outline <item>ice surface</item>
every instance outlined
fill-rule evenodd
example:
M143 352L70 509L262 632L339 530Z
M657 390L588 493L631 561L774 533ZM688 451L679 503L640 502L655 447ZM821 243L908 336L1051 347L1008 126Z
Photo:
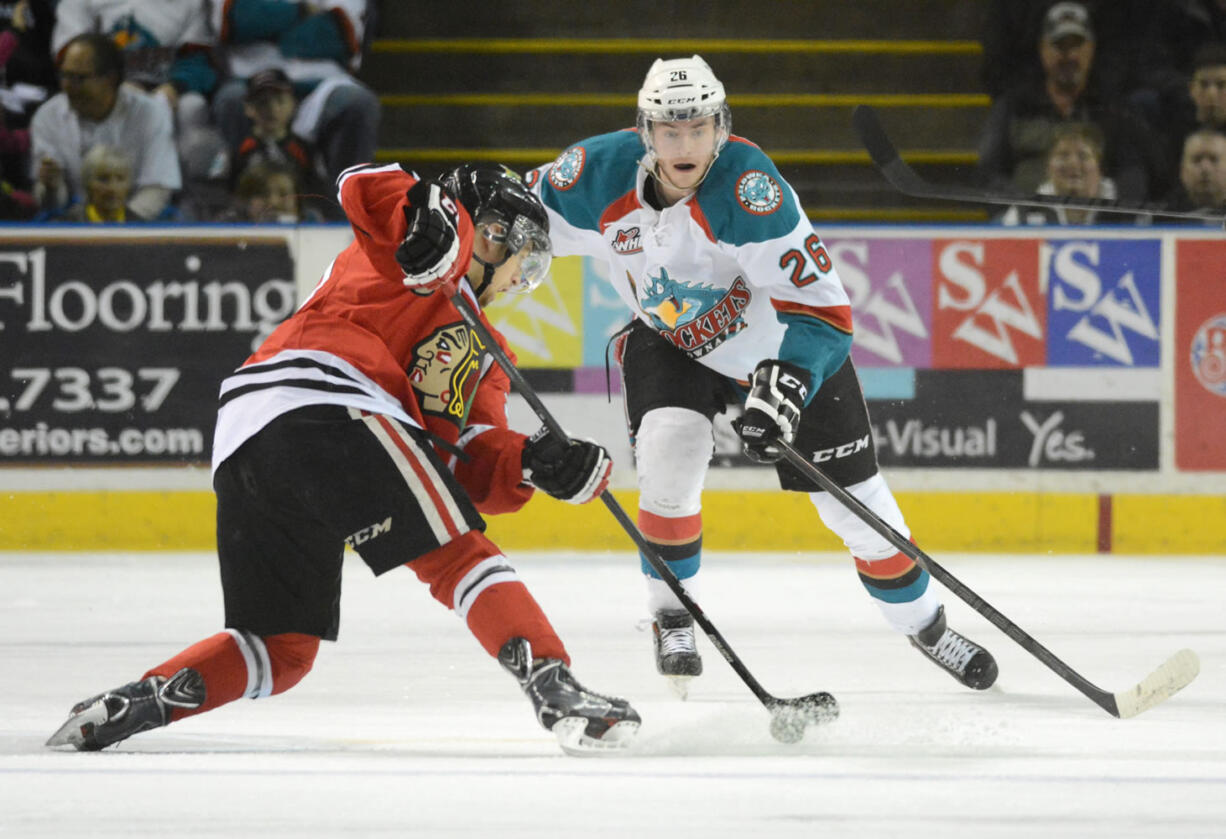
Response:
M983 695L962 689L889 630L859 585L848 559L827 555L708 554L700 604L769 692L785 697L829 689L841 700L842 718L791 747L771 740L768 715L704 638L705 672L682 703L654 671L649 634L641 628L643 592L636 556L618 553L511 556L568 645L578 677L594 689L630 697L645 719L636 749L626 756L586 759L566 758L536 722L518 687L406 570L375 580L357 560L347 561L340 642L323 646L312 675L287 694L256 702L244 700L94 754L52 752L42 745L78 699L129 680L221 626L220 595L214 559L200 554L4 554L0 563L0 837L77 837L688 837L1220 837L1226 832L1226 559L952 555L937 557L945 567L1089 679L1110 692L1133 686L1176 650L1189 646L1201 656L1202 673L1183 693L1130 721L1111 718L959 601L945 595L951 625L993 650L1002 667L998 686Z

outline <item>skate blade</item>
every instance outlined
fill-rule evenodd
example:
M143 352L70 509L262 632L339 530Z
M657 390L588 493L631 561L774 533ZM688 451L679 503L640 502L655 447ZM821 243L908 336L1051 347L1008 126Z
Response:
M95 726L106 722L109 717L104 700L100 699L81 711L73 714L45 743L46 747L58 748L70 746L79 750L87 750L85 726L90 726L90 731Z
M689 684L694 677L687 675L678 675L676 676L665 676L666 680L676 696L683 701L688 699Z
M624 720L616 723L607 730L602 738L597 739L586 735L587 719L582 717L566 717L559 720L552 729L564 753L574 756L585 757L606 755L625 750L634 740L640 725L638 721Z

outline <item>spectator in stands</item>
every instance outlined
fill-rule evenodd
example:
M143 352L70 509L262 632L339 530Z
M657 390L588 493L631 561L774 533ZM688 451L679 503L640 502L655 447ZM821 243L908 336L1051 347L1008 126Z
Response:
M225 143L212 121L209 101L220 79L213 53L215 42L209 23L206 0L59 0L52 48L58 53L72 38L84 33L98 33L110 37L124 53L125 81L164 99L175 116L177 146L184 175L189 181L224 176L226 168Z
M84 183L84 195L82 200L40 215L37 220L100 223L122 223L128 221L127 202L132 193L133 175L133 165L128 155L121 150L107 145L95 145L84 156L82 162L82 176Z
M10 191L4 194L11 197L13 189L24 195L32 183L29 177L29 124L34 112L56 90L57 80L49 46L54 14L49 0L19 0L15 2L0 2L0 171ZM25 207L19 208L19 214L25 212Z
M1192 73L1188 86L1188 95L1194 107L1195 127L1226 128L1226 42L1212 42L1200 48L1195 55Z
M1194 55L1191 77L1186 86L1186 95L1181 98L1183 104L1182 119L1176 118L1173 126L1165 126L1167 135L1173 137L1176 150L1171 160L1177 165L1182 155L1184 139L1197 128L1212 128L1218 130L1226 130L1226 42L1215 42L1204 44Z
M1179 175L1180 184L1168 198L1167 204L1171 209L1184 211L1203 210L1221 212L1226 218L1226 133L1210 128L1200 128L1191 133L1185 140ZM1187 220L1167 219L1160 217L1155 221L1176 223Z
M96 145L83 157L82 174L85 185L85 194L80 213L82 221L93 223L127 221L127 203L132 191L133 181L133 164L123 151L107 145Z
M277 68L267 68L257 72L248 80L245 101L245 113L251 123L251 130L231 152L232 179L236 184L248 167L255 164L272 163L292 170L296 181L304 192L321 196L331 190L325 184L327 176L322 159L311 144L294 133L291 126L297 105L292 84L284 72Z
M83 195L82 160L85 151L97 144L115 145L131 155L136 167L133 178L135 190L128 202L128 213L142 220L157 218L168 205L174 192L181 187L180 171L174 145L172 119L165 102L123 83L123 61L121 52L111 39L99 34L85 34L72 39L64 49L59 64L62 92L50 98L36 113L31 125L31 165L36 177L35 195L43 209L62 207Z
M1044 73L1034 46L1042 35L1045 17L1053 6L1061 4L1060 0L988 0L984 13L984 22L981 36L982 56L979 75L985 91L994 99L1021 83L1041 78ZM1086 10L1097 34L1094 74L1101 88L1123 95L1136 77L1136 57L1152 28L1159 6L1167 5L1149 0L1086 0L1078 4Z
M1104 172L1113 178L1123 199L1144 200L1162 176L1159 148L1148 137L1144 124L1118 101L1090 84L1096 46L1095 36L1085 5L1073 2L1058 2L1050 8L1045 17L1037 47L1043 73L1042 78L1020 83L997 99L989 113L979 144L979 167L981 180L994 189L1011 189L1032 193L1045 178L1046 158L1056 127L1065 122L1093 122L1104 135Z
M213 19L233 77L221 85L215 98L214 111L228 146L234 148L250 130L244 111L246 81L257 71L270 67L281 68L292 81L300 104L293 122L293 132L321 150L331 182L348 166L373 160L380 107L377 95L350 75L360 64L367 0L231 0L213 5Z
M235 203L232 211L219 220L237 222L270 223L297 223L300 219L297 183L294 170L283 164L271 162L259 162L248 166L238 180L235 195Z
M208 123L207 98L217 86L219 76L212 59L214 39L209 27L205 0L58 0L52 48L57 55L76 35L98 32L112 39L123 52L125 81L164 98L182 124L195 125Z
M1047 179L1035 190L1041 195L1114 200L1117 196L1114 181L1102 174L1103 143L1101 133L1095 125L1087 123L1069 123L1056 128L1052 145L1047 156ZM1012 206L999 219L1004 225L1067 225L1117 223L1134 223L1138 220L1132 215L1050 206Z
M1151 83L1133 92L1131 101L1144 118L1160 144L1166 170L1173 173L1179 169L1185 138L1199 127L1226 128L1226 42L1211 41L1200 46L1191 56L1187 74L1168 66L1153 73Z

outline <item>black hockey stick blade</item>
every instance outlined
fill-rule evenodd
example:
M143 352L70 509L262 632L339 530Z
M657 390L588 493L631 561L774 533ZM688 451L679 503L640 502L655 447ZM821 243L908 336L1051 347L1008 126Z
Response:
M654 546L643 537L636 525L607 488L599 495L602 501L648 562L707 636L712 644L772 716L771 734L783 742L798 742L808 724L818 724L832 721L839 716L839 706L834 696L824 691L794 698L778 698L766 691L741 660L698 604L689 595ZM513 387L525 400L544 425L563 441L570 437L488 330L463 292L446 285L444 290L469 328L476 334L509 378Z
M1118 718L1132 717L1166 700L1193 681L1199 673L1199 660L1193 651L1186 649L1177 652L1133 688L1115 693L1103 690L1090 682L973 591L887 523L788 443L779 443L779 447L788 463L829 493L846 508L905 555L927 570L933 577L1059 676L1108 713Z
M934 184L924 179L905 162L882 126L875 110L871 106L859 105L853 109L852 120L854 130L874 163L889 183L900 193L913 197L994 205L1017 205L1060 208L1137 215L1151 214L1163 217L1215 222L1226 225L1226 215L1219 212L1170 210L1158 203L1125 204L1114 200L1038 194L994 192L961 185Z

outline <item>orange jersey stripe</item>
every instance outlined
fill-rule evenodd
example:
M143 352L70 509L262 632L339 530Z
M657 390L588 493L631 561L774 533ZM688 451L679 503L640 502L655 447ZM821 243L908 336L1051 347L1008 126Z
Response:
M718 243L717 238L711 228L710 225L697 200L690 201L690 213L692 218L712 243Z
M892 579L900 577L909 572L915 565L914 561L900 552L882 559L869 561L856 557L855 564L858 572L864 576L876 579Z
M605 208L598 223L602 233L610 226L636 209L640 206L635 190L632 189Z
M639 509L638 514L638 526L645 537L654 543L670 545L683 544L697 540L702 535L702 522L701 513L677 518L664 517Z
M785 314L797 314L812 317L828 324L841 331L849 334L853 332L852 315L850 306L840 306L818 307L810 306L799 303L772 298L771 302L776 311Z

